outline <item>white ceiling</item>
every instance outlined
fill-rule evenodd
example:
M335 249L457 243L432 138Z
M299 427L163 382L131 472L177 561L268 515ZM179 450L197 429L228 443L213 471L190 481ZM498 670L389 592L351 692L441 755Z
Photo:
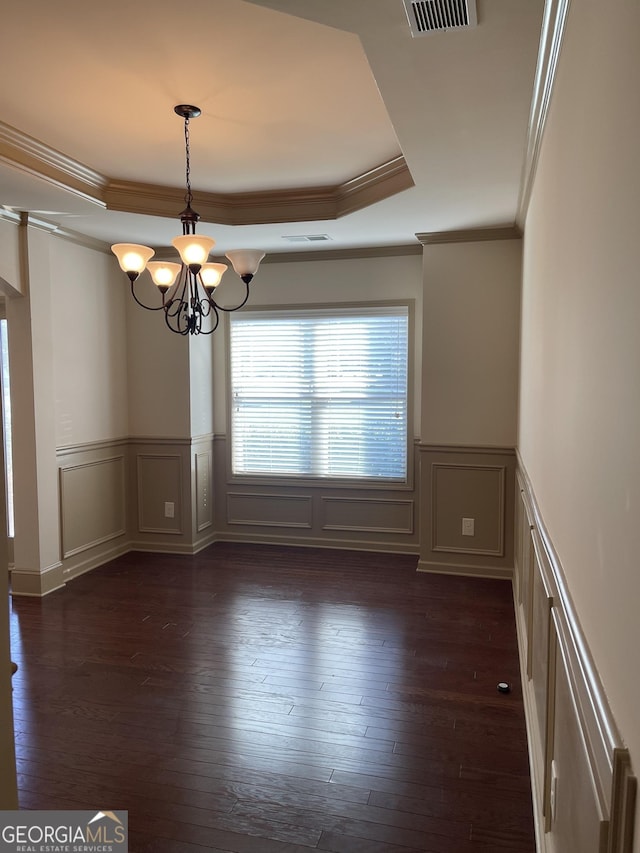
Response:
M162 0L146 4L120 0L96 4L70 0L5 4L0 39L6 82L0 90L0 121L110 179L184 188L184 148L182 120L173 113L175 103L192 103L202 108L202 116L191 122L191 165L193 190L227 193L336 186L402 154L416 186L337 220L234 226L202 223L197 230L215 237L220 251L253 245L271 253L305 249L284 239L290 235L328 234L330 242L305 246L312 250L415 244L415 233L512 224L516 218L543 4L543 0L478 0L478 27L411 38L402 0L190 0L188 5ZM27 170L0 148L0 206L31 211L82 234L109 242L130 241L166 246L180 229L178 218L170 219L107 210Z

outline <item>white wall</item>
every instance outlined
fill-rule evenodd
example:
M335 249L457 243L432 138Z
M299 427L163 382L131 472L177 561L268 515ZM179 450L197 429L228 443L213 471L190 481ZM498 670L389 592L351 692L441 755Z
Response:
M13 720L10 665L8 569L8 553L6 529L4 526L0 532L0 665L3 674L0 678L0 809L11 809L17 807L17 797L15 763L15 753L13 739ZM15 225L0 220L0 288L9 293L19 288L19 258L17 229ZM0 518L5 515L5 496L4 489L0 489ZM5 477L4 454L0 454L0 476L3 482ZM2 435L2 422L0 418L0 438Z
M56 446L62 446L125 437L128 432L127 393L127 357L124 285L111 256L53 236L50 241L52 304L53 354L56 402Z
M261 266L253 283L248 307L279 305L302 305L376 301L392 299L415 299L415 435L419 436L419 422L420 402L419 391L421 352L422 281L420 254L401 255L394 256L291 262L278 262L276 255ZM226 433L225 378L226 363L223 337L218 331L214 346L214 415L215 433Z
M606 7L594 0L571 3L548 121L525 228L519 447L543 517L563 567L577 612L622 736L629 747L636 774L640 771L640 681L638 674L640 575L640 528L635 511L640 510L640 400L638 376L640 361L638 254L640 179L638 156L640 137L640 5L617 0ZM634 851L640 851L640 822L638 818Z
M23 253L22 295L7 299L7 309L12 418L15 529L14 558L16 569L37 576L55 567L59 559L58 486L55 452L55 390L53 344L53 290L51 270L51 236L40 228L23 225L16 236Z
M436 444L514 447L516 438L519 321L521 262L521 239L426 245L424 252L424 326L422 404L422 439L424 443Z

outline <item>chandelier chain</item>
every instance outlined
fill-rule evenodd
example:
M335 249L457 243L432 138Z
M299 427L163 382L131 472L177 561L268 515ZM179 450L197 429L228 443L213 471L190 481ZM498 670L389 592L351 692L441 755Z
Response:
M189 123L189 118L187 115L184 122L185 149L186 169L186 188L185 201L188 207L190 207L193 198L192 194L190 178L190 146Z
M112 249L130 282L132 296L139 306L149 310L163 310L166 324L172 332L182 335L212 334L218 326L222 312L230 312L243 308L249 297L249 285L265 253L252 250L234 250L226 253L245 287L244 298L232 307L219 306L213 293L227 267L223 264L208 262L208 256L215 242L211 237L196 236L196 225L201 216L191 208L192 199L190 152L190 119L201 115L201 108L188 104L177 104L173 111L184 119L186 206L180 215L183 234L171 241L180 254L181 263L151 261L155 251L147 246L125 243L115 244ZM161 305L149 306L139 299L133 285L146 268L161 294Z

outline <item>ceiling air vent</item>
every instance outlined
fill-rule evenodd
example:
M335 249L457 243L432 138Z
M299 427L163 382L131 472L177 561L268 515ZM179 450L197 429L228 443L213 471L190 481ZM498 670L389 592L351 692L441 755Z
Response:
M477 22L476 0L403 0L411 31L413 37L422 36L436 31L475 26Z
M332 239L327 234L315 234L313 235L290 235L284 236L281 238L289 242L298 243L324 242Z

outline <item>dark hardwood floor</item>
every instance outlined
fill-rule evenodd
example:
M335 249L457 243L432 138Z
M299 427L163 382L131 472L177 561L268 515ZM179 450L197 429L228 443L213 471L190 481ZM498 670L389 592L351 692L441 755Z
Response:
M526 744L511 589L507 582L415 573L416 557L313 549L217 544L195 557L130 554L80 578L44 599L17 598L12 601L12 656L20 668L13 680L20 805L24 809L125 809L129 811L130 851L156 853L296 853L313 849L343 853L531 853L535 850ZM497 693L499 680L512 684L510 695Z

